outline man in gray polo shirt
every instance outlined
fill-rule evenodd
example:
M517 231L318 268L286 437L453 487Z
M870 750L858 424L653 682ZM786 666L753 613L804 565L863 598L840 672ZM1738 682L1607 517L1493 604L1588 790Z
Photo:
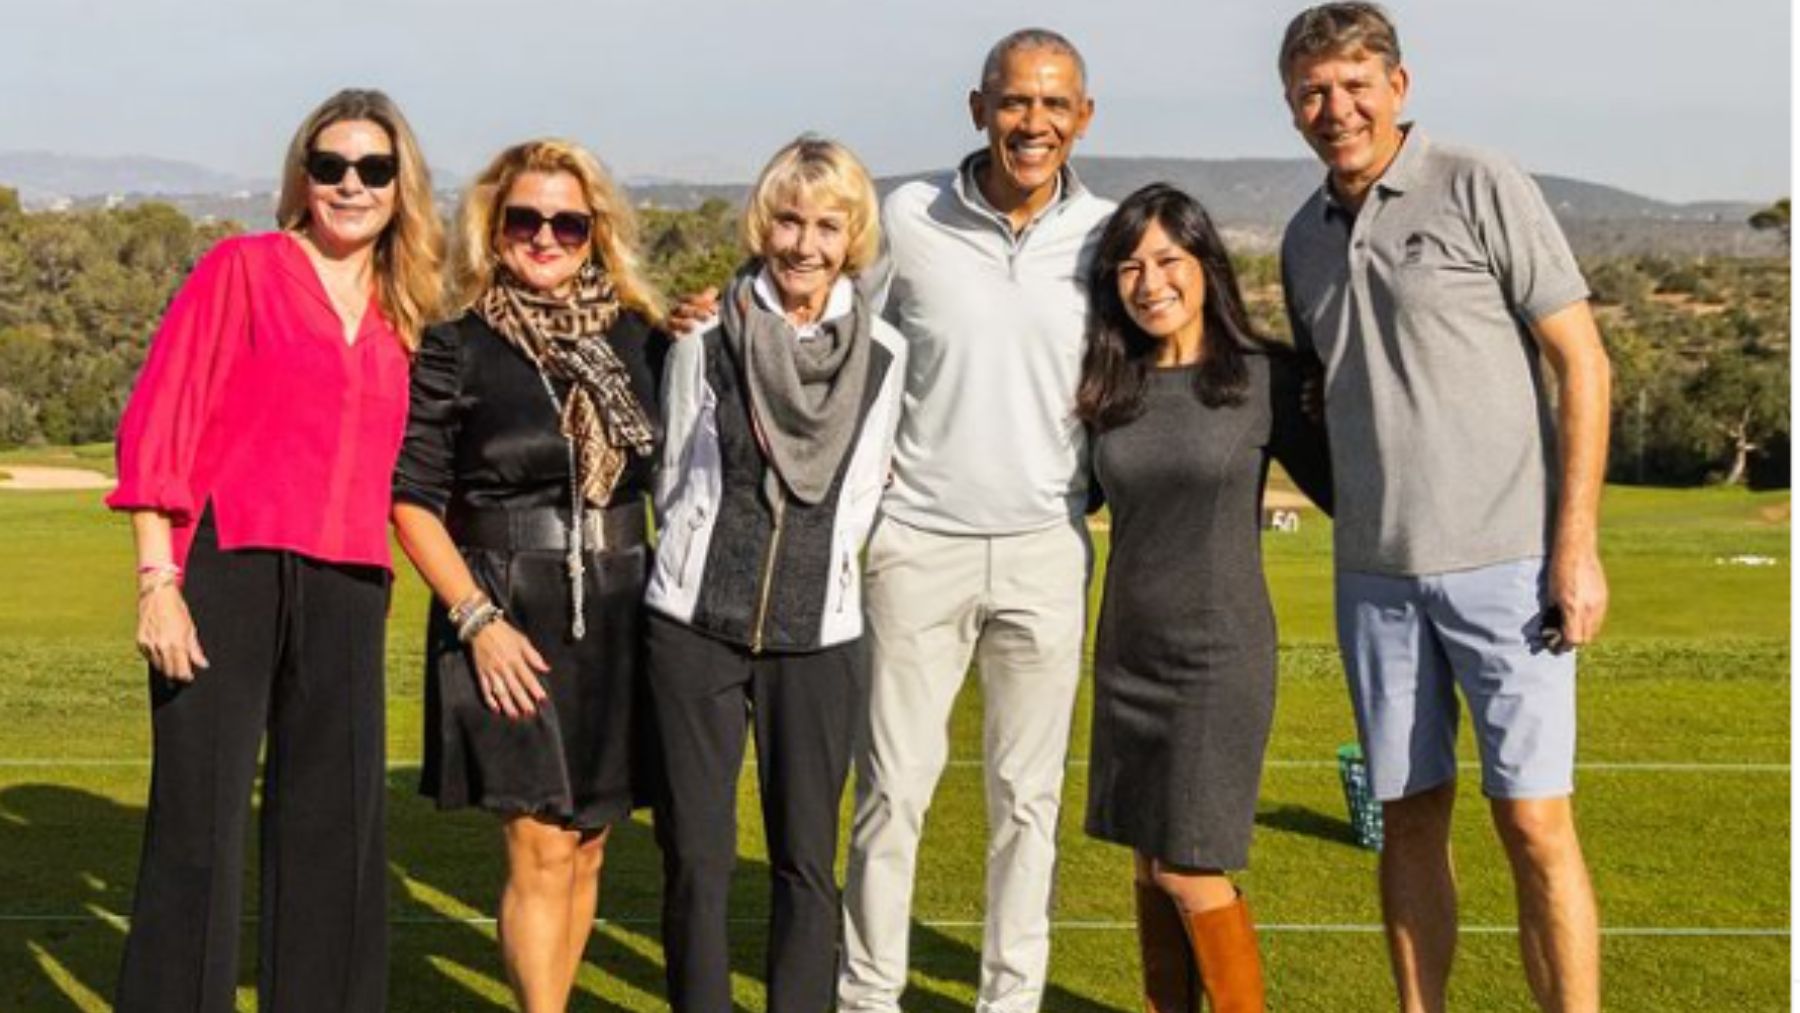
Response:
M1336 490L1335 541L1339 638L1375 792L1383 801L1387 835L1379 869L1383 912L1402 1010L1442 1011L1456 938L1456 897L1448 844L1456 782L1457 687L1467 702L1480 749L1483 788L1514 876L1528 985L1542 1010L1598 1010L1597 914L1571 810L1575 713L1573 648L1598 635L1608 591L1597 551L1597 510L1608 438L1609 366L1587 303L1587 288L1552 216L1531 179L1507 161L1436 142L1398 118L1410 84L1392 23L1374 4L1334 2L1296 16L1283 41L1279 66L1295 126L1329 169L1326 183L1292 219L1283 244L1284 285L1296 341L1322 361ZM1540 361L1555 374L1555 397L1546 388Z
M857 758L856 802L845 891L844 957L839 993L841 1011L895 1011L906 982L913 878L927 810L949 756L948 719L972 658L978 667L983 701L983 770L987 809L985 927L976 1009L985 1013L1031 1013L1041 1006L1047 968L1056 832L1072 712L1080 668L1089 549L1083 520L1085 437L1072 411L1083 349L1086 298L1079 280L1112 204L1087 192L1066 162L1094 112L1082 59L1068 40L1052 32L1027 28L993 46L969 102L972 120L988 142L952 170L899 187L884 203L883 224L889 243L885 313L908 341L908 371L890 486L867 550L865 602L873 664L869 741Z

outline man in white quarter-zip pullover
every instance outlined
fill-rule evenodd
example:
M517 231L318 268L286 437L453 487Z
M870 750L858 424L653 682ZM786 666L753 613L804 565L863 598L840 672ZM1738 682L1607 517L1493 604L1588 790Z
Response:
M979 673L984 705L983 762L988 828L986 911L977 1011L1024 1013L1040 1008L1046 978L1056 830L1074 697L1079 675L1090 548L1082 519L1086 495L1086 440L1072 410L1083 350L1087 298L1080 279L1112 204L1087 193L1066 162L1093 115L1083 60L1066 38L1045 29L1024 29L1005 37L990 50L969 109L988 143L950 171L900 187L884 202L886 315L907 340L908 366L890 488L867 552L865 599L874 666L869 733L857 754L856 806L845 896L845 945L838 1000L842 1011L896 1011L906 979L915 866L927 809L950 754L947 722L972 659Z

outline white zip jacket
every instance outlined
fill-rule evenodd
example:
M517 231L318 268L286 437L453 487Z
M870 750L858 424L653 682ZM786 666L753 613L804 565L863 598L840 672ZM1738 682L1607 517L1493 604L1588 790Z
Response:
M665 430L661 468L653 490L660 536L645 601L655 611L709 635L760 651L814 650L856 639L863 631L859 554L875 520L887 480L905 370L905 346L897 330L878 318L872 320L871 374L858 431L832 489L823 502L809 507L791 499L773 508L762 492L762 457L750 427L740 375L717 324L675 342L666 360L662 393Z

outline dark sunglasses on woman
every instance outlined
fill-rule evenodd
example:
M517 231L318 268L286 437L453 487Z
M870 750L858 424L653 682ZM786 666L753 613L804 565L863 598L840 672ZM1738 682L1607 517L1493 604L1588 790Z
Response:
M317 184L333 187L342 181L349 170L354 169L363 187L382 188L393 182L398 172L397 157L392 154L373 154L365 155L353 161L336 152L316 150L308 154L305 164L307 174Z
M565 210L546 217L534 208L508 205L503 210L502 235L511 242L527 243L536 237L543 226L548 222L555 242L564 247L580 246L588 242L592 226L592 215Z

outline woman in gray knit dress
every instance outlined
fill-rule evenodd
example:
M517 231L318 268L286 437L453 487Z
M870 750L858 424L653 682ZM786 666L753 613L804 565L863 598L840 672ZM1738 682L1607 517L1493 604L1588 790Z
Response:
M1245 866L1274 700L1277 640L1260 554L1261 501L1270 460L1277 458L1314 501L1327 505L1330 485L1324 436L1301 412L1299 363L1291 351L1253 333L1226 251L1203 207L1174 187L1155 183L1127 197L1106 227L1090 272L1091 324L1077 411L1091 428L1094 477L1111 510L1111 545L1096 644L1093 735L1086 831L1135 850L1138 928L1145 969L1145 1007L1154 1011L1197 1010L1200 991L1220 1013L1263 1009L1263 986L1254 930L1243 899L1225 873Z

